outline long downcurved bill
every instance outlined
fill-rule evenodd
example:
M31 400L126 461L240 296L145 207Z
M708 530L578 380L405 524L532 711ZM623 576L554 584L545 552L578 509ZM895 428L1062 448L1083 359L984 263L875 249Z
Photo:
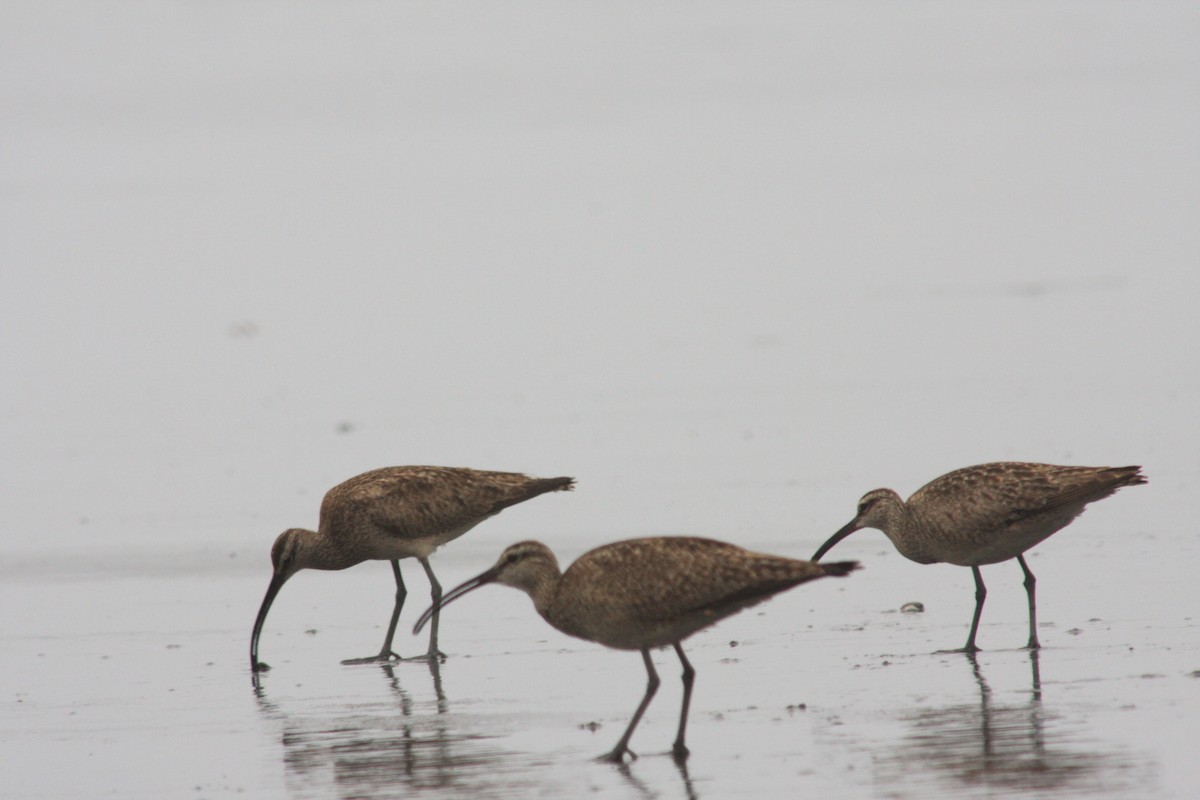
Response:
M442 607L470 592L480 587L495 581L499 570L494 566L475 577L468 580L446 593L439 602L426 609L414 625L413 634L418 634L434 615L439 612Z
M824 543L819 547L810 560L816 563L827 552L852 533L859 529L857 517L839 530Z
M270 668L258 661L258 644L261 632L269 609L275 597L287 579L276 573L271 580L257 615L253 630L250 648L251 671L256 673Z

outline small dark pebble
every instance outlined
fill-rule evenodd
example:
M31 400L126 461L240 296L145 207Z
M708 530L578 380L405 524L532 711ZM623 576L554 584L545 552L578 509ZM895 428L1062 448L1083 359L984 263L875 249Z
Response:
M900 608L901 613L920 613L925 611L924 604L918 601L913 601L903 604Z
M1190 677L1196 678L1200 678L1200 670L1195 670L1190 673Z
M1074 636L1077 636L1083 633L1083 630L1079 628L1073 628L1069 630L1068 629L1067 633Z
M595 721L591 721L580 725L579 728L594 732L601 728L601 724Z
M183 646L179 644L168 644L166 649L179 649Z
M804 703L799 703L797 704L790 704L784 708L790 714L792 714L801 711L806 711L808 706Z
M739 642L736 640L731 640L729 643L730 648L739 646Z
M310 628L305 631L306 634L311 636L312 635L316 635L318 632L318 630L314 628Z

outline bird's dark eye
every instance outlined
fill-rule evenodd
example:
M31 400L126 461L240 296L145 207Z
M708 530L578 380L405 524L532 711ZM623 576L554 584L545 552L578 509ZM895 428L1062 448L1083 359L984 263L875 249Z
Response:
M519 554L515 552L511 552L506 555L504 559L504 563L509 564L516 563L519 559Z

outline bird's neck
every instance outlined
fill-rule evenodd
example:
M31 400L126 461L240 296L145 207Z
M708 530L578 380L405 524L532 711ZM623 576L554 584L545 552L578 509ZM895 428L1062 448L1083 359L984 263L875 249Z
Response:
M890 536L895 535L905 537L911 532L912 514L911 508L906 505L903 500L898 497L893 500L883 504L879 512L883 517L878 527Z
M540 565L538 569L530 575L521 587L530 597L539 615L552 624L553 607L561 577L561 572L556 566L548 563Z
M933 559L926 553L922 524L912 507L898 499L895 503L889 503L884 512L884 521L878 526L888 537L901 555L918 563L932 563Z
M297 562L300 568L327 570L342 570L358 563L362 560L354 557L339 546L335 538L322 531L305 530L301 539Z

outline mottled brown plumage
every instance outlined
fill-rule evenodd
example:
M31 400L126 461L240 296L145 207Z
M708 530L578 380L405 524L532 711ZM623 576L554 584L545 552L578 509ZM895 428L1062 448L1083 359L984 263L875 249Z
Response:
M1122 487L1146 483L1139 467L1084 467L1018 462L995 462L959 469L930 481L904 502L892 489L876 489L861 497L855 518L824 543L812 557L815 562L848 535L861 528L875 528L884 532L903 556L922 564L942 562L971 567L976 585L976 607L965 651L976 652L975 638L986 592L979 567L1016 557L1024 573L1028 599L1030 632L1027 648L1040 647L1036 633L1035 579L1022 554L1080 516L1087 504L1106 497Z
M368 560L390 560L397 587L396 600L384 644L378 655L342 663L358 663L392 659L391 643L406 594L398 562L404 558L418 558L428 577L435 604L442 592L427 560L436 548L460 536L484 520L511 506L550 491L572 489L574 479L565 477L543 479L515 473L432 466L384 467L360 474L328 490L321 503L318 530L290 529L279 535L272 548L273 577L256 618L251 641L251 671L269 668L257 658L258 640L269 608L281 586L300 569L340 570ZM427 658L438 657L436 617L431 632Z
M492 568L455 588L424 613L414 628L414 634L443 606L481 585L495 582L521 589L531 597L538 613L554 627L566 634L621 650L640 650L650 678L645 696L623 736L606 758L619 762L628 750L628 740L660 683L648 650L673 645L683 665L684 698L674 752L677 758L687 757L684 735L694 672L680 645L690 635L790 587L827 575L842 576L859 567L856 562L820 564L751 552L734 545L708 539L685 537L659 537L620 541L588 551L562 573L551 550L539 541L519 542L506 549Z

